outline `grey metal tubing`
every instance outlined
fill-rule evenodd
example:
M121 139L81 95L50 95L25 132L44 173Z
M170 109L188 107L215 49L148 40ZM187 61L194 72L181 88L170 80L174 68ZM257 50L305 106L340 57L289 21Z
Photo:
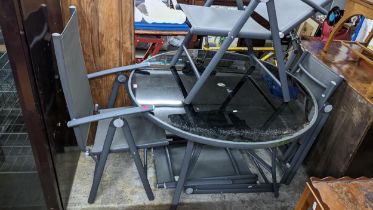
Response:
M234 169L236 174L239 175L240 175L240 172L237 164L229 148L227 148L225 149L228 155L232 165Z
M299 64L299 69L303 71L310 79L320 86L326 89L327 87L326 85L321 82L312 75L304 68L302 64Z
M189 180L185 181L183 189L184 188L186 188L191 187L191 188L195 187L217 185L238 185L238 184L242 185L242 184L246 185L246 186L257 182L257 179L253 179L247 178L249 179L232 179L234 180L226 179L206 179L208 180L199 179L195 180L197 179ZM177 182L170 182L166 183L162 183L157 186L160 188L168 188L166 189L172 188L176 188L177 184ZM234 183L236 182L243 182L241 183Z
M281 83L270 71L256 56L252 54L251 56L253 59L265 72L266 73L281 87L282 85Z
M271 166L272 172L271 170L272 175L272 179L273 191L276 198L279 196L278 186L277 181L276 171L277 155L277 149L274 149L272 152L272 168Z
M147 168L148 164L147 159L147 148L144 148L144 165L145 175L147 179Z
M265 182L265 183L269 183L269 182L263 170L258 163L256 159L255 159L251 156L249 156L249 157L254 164L258 170L262 177Z
M84 124L102 120L127 115L135 114L153 111L154 110L154 106L153 105L149 106L134 107L107 112L89 116L76 119L73 119L67 123L68 128L69 127L73 127Z
M286 71L289 71L289 69L291 65L294 61L296 57L296 55L294 51L290 54L290 56L287 61L285 67Z
M188 174L189 164L191 159L192 153L194 146L194 142L192 141L188 141L184 156L182 163L181 169L179 174L179 178L177 182L176 189L175 189L173 197L171 206L171 210L176 210L177 206L177 205L179 202L182 191L184 187L184 183L185 183L187 177L185 176Z
M147 196L149 200L154 200L154 195L151 188L145 172L144 167L142 162L132 134L128 123L125 119L122 118L124 124L122 128L125 137L126 137L130 152L131 155L134 161L141 180L145 191Z
M315 97L308 87L304 85L302 85L307 93L309 94L315 107L315 110L311 119L307 126L289 136L274 140L270 140L263 142L241 142L232 140L232 141L211 138L198 135L187 132L173 126L163 121L150 113L145 113L145 117L158 126L182 138L198 143L213 146L222 148L245 149L259 149L271 147L275 147L283 145L291 142L298 139L303 135L315 124L319 111L318 104ZM133 101L136 105L141 106L137 101L131 88L132 80L133 76L135 72L132 72L129 78L128 83L129 96ZM301 84L303 84L300 80L290 74L288 75Z
M108 107L109 108L113 108L118 94L118 92L120 85L124 83L126 79L125 76L120 74L119 76L118 74L114 82L113 83L111 94L109 98Z
M183 45L182 46L183 50L185 53L191 65L192 69L194 73L198 80L200 77L200 75L198 70L196 66L193 61L193 60L190 55L187 48Z
M195 145L192 151L192 155L191 160L189 164L188 172L187 177L188 177L193 170L196 165L197 162L202 151L203 147L203 145L201 144L197 144L199 145Z
M284 54L282 50L282 48L280 36L280 31L279 31L274 0L270 0L266 3L267 5L267 10L269 18L269 22L270 22L273 45L277 61L277 63L281 85L282 93L284 102L288 102L290 101L290 97L288 84L285 66L284 61Z
M290 161L288 160L290 157L292 153L293 155L295 148L296 150L296 146L299 144L297 143L299 142L296 141L292 142L290 146L288 147L290 148L287 148L283 156L282 155L282 160L286 162Z
M249 174L247 175L242 175L226 176L213 177L199 178L202 180L209 180L226 179L232 180L241 179L256 179L258 178L256 174Z
M224 41L220 48L216 53L207 66L201 76L190 91L187 97L185 98L184 103L189 105L192 101L204 84L223 56L230 45L237 36L240 31L244 25L250 17L259 3L259 1L257 0L251 0L245 11L238 21L233 27L231 32L229 32L228 36Z
M113 125L114 119L113 119L110 123L103 147L103 149L100 155L100 157L95 167L95 171L91 188L88 200L88 203L93 203L95 200L97 193L97 192L101 179L105 166L108 155L109 154L111 145L116 131L116 127Z
M107 75L121 72L134 70L136 69L149 67L151 64L148 62L144 62L138 64L130 65L119 67L114 68L110 69L103 70L88 74L87 75L88 79L91 79Z
M206 0L205 5L204 3L204 7L209 7L213 4L214 0Z
M306 146L307 142L306 141L304 141L309 139L312 132L313 132L314 128L312 128L312 130L302 137L303 138L299 140L300 144L300 145L297 149L293 155L293 156L290 161L290 162L286 163L289 165L284 172L283 176L281 178L280 182L286 184L287 181L293 172L294 167L296 164L297 160L301 155L303 151ZM317 122L318 124L319 120L319 118ZM303 143L301 143L302 141L304 139Z
M167 163L169 170L171 179L174 183L175 179L175 176L174 176L172 164L170 154L167 146L165 146L165 150L167 159Z
M236 0L236 3L238 10L243 10L244 9L244 5L242 0Z
M320 118L321 118L319 122L311 133L311 134L307 140L308 140L305 144L304 148L300 154L300 156L296 158L293 159L296 160L295 163L292 164L287 177L284 181L285 184L289 184L294 177L296 173L306 156L308 152L311 148L317 137L319 133L329 116L329 113L322 113Z
M316 4L316 3L311 0L302 0L302 1L312 7L316 10L324 15L327 15L328 13L328 11L320 6Z
M270 172L271 170L271 166L268 164L262 159L254 152L248 151L248 154L254 159L265 169Z
M188 44L192 37L191 31L189 31L187 35L185 37L182 44L178 49L175 54L170 63L170 67L171 67L175 66L179 58L182 54L183 50L183 45L184 47L187 43Z
M266 189L267 192L272 192L272 184L260 183L249 184L243 183L239 183L237 184L233 184L227 185L221 184L223 185L210 185L194 186L195 189L202 190L218 190L237 189L235 190L252 188L261 189Z
M308 53L307 51L303 51L301 56L300 57L292 67L292 70L291 68L290 73L294 74L296 70L297 70L299 65L303 60Z
M233 188L231 185L232 188L228 188L224 189L225 187L229 187L227 186L222 186L217 185L213 186L209 189L205 189L197 188L194 189L193 194L212 194L231 193L241 193L260 192L272 192L272 185L266 184L258 184L256 185L250 185L234 186L237 188Z

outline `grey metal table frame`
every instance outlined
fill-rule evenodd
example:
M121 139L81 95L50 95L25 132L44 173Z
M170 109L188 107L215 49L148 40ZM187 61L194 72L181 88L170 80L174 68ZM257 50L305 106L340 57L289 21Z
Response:
M315 106L315 110L309 123L307 126L291 135L280 139L264 142L235 142L209 138L186 132L162 121L151 113L146 113L145 115L148 119L162 128L184 139L188 140L180 172L172 202L172 209L176 209L178 203L183 189L184 189L189 169L192 168L195 160L193 156L194 151L199 149L200 145L208 145L228 149L250 150L254 149L273 148L298 140L302 136L310 129L313 127L316 122L318 115L318 108L317 101L310 90L305 85L304 87L312 99L312 102ZM275 196L278 196L278 184L276 178L277 150L275 149L270 149L272 154L271 153L272 161L271 159L272 166L267 164L259 158L252 154L253 159L260 172L262 166L272 174L272 184L265 177L264 180L268 183L263 185L253 185L252 189L243 190L241 184L234 185L229 189L205 189L204 193L231 192L266 192L271 191L275 193ZM128 88L130 97L135 105L140 106L137 101L131 87L132 79L135 72L132 72L128 82ZM294 77L295 80L302 84L303 83ZM288 73L288 76L293 77L293 76ZM202 180L203 182L207 180Z

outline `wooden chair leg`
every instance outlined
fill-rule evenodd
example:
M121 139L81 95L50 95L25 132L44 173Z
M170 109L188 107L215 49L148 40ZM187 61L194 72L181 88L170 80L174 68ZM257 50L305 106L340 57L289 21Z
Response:
M312 194L308 186L306 185L304 190L295 208L297 210L306 210L310 207L310 203L309 202L310 198L312 195Z
M335 34L343 27L344 23L352 17L356 15L352 14L345 14L338 22L331 32L327 41L324 46L323 51L326 53L328 51L331 44L334 39Z

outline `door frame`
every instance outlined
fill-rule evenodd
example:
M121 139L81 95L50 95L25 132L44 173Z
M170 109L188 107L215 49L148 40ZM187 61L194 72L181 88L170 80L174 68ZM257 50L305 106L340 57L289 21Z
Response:
M24 120L28 133L35 161L41 184L46 205L48 209L63 209L57 179L56 172L53 163L52 153L45 123L40 104L40 96L37 89L35 78L33 72L29 50L23 24L21 7L18 0L0 0L0 23L6 46L19 98ZM53 6L49 11L53 13L51 16L55 22L53 31L62 26L62 18L58 0L45 0Z

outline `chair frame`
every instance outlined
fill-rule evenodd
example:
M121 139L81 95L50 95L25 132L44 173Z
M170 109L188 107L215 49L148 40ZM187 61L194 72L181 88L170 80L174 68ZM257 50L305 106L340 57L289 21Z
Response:
M79 118L72 118L67 124L68 127L75 128L78 126L107 119L112 119L109 126L105 139L102 152L94 154L86 146L84 140L77 138L81 150L92 157L95 162L95 165L93 181L88 200L88 203L93 203L95 200L106 162L115 134L119 129L122 130L127 141L130 153L134 161L145 191L149 200L154 200L154 196L147 177L147 148L144 149L144 165L142 162L134 139L127 121L124 116L141 114L153 111L155 106L141 106L139 107L134 107L95 114ZM136 70L140 68L150 67L150 63L146 62L138 64L125 66L99 71L94 73L87 74L87 79L93 79L112 74L118 74L113 84L111 95L109 99L108 108L113 108L119 88L122 85L126 86L127 77L122 73ZM63 62L64 58L62 53L63 51L62 35L58 33L54 33L52 34L59 72L62 82L67 79L65 75L65 67ZM77 14L75 6L70 6L70 21L77 21ZM67 101L70 98L66 98ZM97 109L99 107L95 105Z

